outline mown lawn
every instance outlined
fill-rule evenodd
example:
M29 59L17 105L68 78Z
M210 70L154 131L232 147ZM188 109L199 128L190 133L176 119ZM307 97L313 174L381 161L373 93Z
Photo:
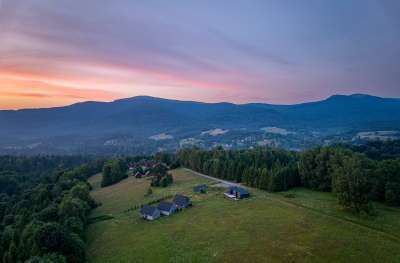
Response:
M279 193L280 196L284 196L288 194L293 194L295 198L286 199L286 201L306 208L315 210L317 212L335 217L381 231L390 235L392 235L400 240L400 209L395 207L390 207L380 203L374 203L376 210L376 216L359 216L345 210L337 204L337 199L334 195L330 193L316 192L301 188L297 188L283 193Z
M331 194L314 192L302 189L291 190L296 198L285 198L282 193L272 194L256 190L251 190L252 195L250 199L236 202L223 198L221 189L214 189L205 194L191 194L192 186L207 181L184 170L174 170L174 185L165 189L157 189L151 197L143 197L150 183L144 179L135 179L131 177L116 185L102 189L96 187L91 195L104 204L93 212L93 216L112 214L114 219L90 225L87 234L89 262L400 262L400 216L400 210L378 206L378 216L374 218L360 218L340 209ZM170 217L166 217L154 222L146 222L140 218L137 211L123 212L134 205L174 193L181 192L192 195L194 202L193 207ZM94 183L99 179L95 177L90 180Z
M149 196L145 196L150 185L150 178L145 178L137 179L131 176L117 184L104 188L100 188L101 174L91 177L89 181L93 187L91 194L94 199L102 204L102 205L93 211L92 217L103 215L121 216L121 213L137 205L143 204L163 197L185 192L191 193L192 187L198 184L209 182L209 181L200 177L194 176L183 170L177 170L173 172L174 176L174 183L170 186L166 188L152 188L153 194Z

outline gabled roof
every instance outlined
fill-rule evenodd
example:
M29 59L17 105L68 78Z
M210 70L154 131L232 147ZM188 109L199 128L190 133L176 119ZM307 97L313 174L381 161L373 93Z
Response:
M140 213L143 215L150 215L150 216L154 214L158 209L155 206L145 205L140 209Z
M185 206L189 204L190 202L190 198L182 195L181 194L177 194L174 199L173 202L178 205L181 206Z
M174 203L171 202L161 201L158 206L158 209L164 211L170 211L173 206L174 206Z
M234 186L233 186L229 188L229 191L234 192L238 192L242 195L246 194L250 194L249 193L245 188Z

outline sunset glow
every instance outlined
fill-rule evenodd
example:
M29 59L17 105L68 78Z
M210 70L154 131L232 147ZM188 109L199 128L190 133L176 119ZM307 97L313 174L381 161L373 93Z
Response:
M398 66L400 59L398 49L400 21L396 11L400 11L397 1L338 1L331 5L324 5L314 2L297 6L279 1L243 1L225 3L212 1L180 2L175 5L165 1L133 1L121 0L100 4L96 1L3 0L0 6L0 109L12 109L60 106L87 100L108 101L129 96L146 95L176 99L214 102L218 101L284 103L294 103L319 99L335 94L366 93L382 96L400 97Z

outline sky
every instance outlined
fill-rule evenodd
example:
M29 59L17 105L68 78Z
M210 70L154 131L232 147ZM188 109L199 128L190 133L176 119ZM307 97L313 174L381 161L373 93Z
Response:
M386 97L400 97L400 0L310 0L306 1L288 0L192 0L115 0L111 1L89 0L0 0L0 109L34 108L59 106L87 100L108 101L131 96L146 95L174 99L212 102L227 101L236 103L259 102L282 104L289 104L322 99L334 94L364 93Z

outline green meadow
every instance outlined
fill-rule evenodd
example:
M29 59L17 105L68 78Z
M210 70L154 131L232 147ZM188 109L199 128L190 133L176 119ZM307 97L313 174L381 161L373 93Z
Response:
M236 201L229 200L223 197L223 188L213 187L205 194L192 194L192 187L201 183L213 183L188 171L179 169L173 171L174 184L166 188L153 188L152 195L146 195L150 182L147 178L137 179L131 176L117 184L104 188L99 187L101 175L94 176L89 180L93 187L92 196L102 204L91 213L92 218L107 216L108 220L96 221L89 225L87 232L87 250L89 262L400 262L400 209L377 205L377 217L363 217L354 215L341 209L336 203L336 199L332 194L315 192L303 189L296 189L283 193L273 194L251 188L252 197L246 200ZM178 192L192 196L193 207L168 217L163 217L156 221L149 222L141 219L135 206L165 197L169 197Z

